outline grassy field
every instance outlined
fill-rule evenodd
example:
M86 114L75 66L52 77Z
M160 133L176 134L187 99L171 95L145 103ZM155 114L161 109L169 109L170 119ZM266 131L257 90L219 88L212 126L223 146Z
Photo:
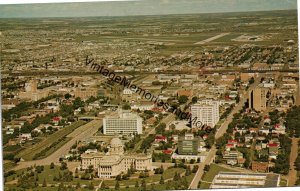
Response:
M43 184L44 179L48 185L47 190L54 190L49 186L53 186L59 184L59 181L53 181L54 176L58 178L60 173L62 175L64 171L60 170L60 166L56 166L52 169L51 170L49 165L45 165L47 166L44 166L44 171L38 174L38 184ZM156 174L144 179L146 182L148 184L154 183L155 185L155 189L165 189L165 185L161 185L157 183L160 179L161 175L160 174ZM166 169L163 174L165 181L169 179L173 179L175 172L180 173L180 174L185 172L185 169L179 168L173 168L169 169ZM125 186L134 186L136 182L136 180L138 180L140 184L141 179L138 178L138 173L133 176L137 178L127 180L123 180L119 182L121 187L125 187L122 189L126 190ZM64 185L74 186L79 182L81 186L86 185L88 186L90 184L91 180L82 180L79 178L73 178L73 181L69 182L64 182ZM6 177L6 182L9 182L13 180L17 180L19 176L23 173L27 171L26 169L17 170L15 174L8 177ZM115 180L105 180L105 184L108 186L113 187L115 186ZM192 180L194 176L194 174L192 174L186 177L189 184ZM94 186L98 186L101 181L100 179L96 180L92 180ZM6 183L6 187L10 187L12 188L16 186L17 185L7 184ZM136 187L131 189L136 190ZM149 187L150 189L150 185L146 185ZM36 190L40 190L39 188Z
M211 164L210 167L209 171L205 173L203 177L203 181L207 181L205 182L201 182L200 187L200 189L208 189L210 185L209 181L210 182L212 182L214 178L218 173L222 171L227 172L235 172L235 171L222 167L218 166L220 165L215 164Z
M281 178L280 182L280 186L283 187L287 186L287 180Z
M31 147L25 149L18 154L17 157L20 157L26 160L32 160L34 156L42 151L47 147L51 145L51 144L59 139L60 139L69 134L73 131L78 127L86 123L82 121L78 121L69 126L65 127L62 129L48 136L47 138ZM54 148L54 147L47 151L47 155L43 157L45 157L52 153L60 147L55 146L57 147Z
M33 189L29 189L27 190L40 191L57 191L58 189L58 187L44 187L38 186L40 187L37 187ZM4 189L5 191L9 191L15 189L16 191L23 190L14 185L6 185ZM80 188L80 191L92 191L87 188Z
M166 169L164 172L163 176L165 180L169 179L174 177L175 172L179 173L183 173L185 170L181 168L173 168L169 169ZM145 179L146 183L150 183L159 182L161 175L157 174L156 174L146 178ZM131 185L135 185L137 179L129 179L131 180L120 181L120 185L123 186ZM105 181L105 184L110 186L114 186L115 185L115 181L113 180L111 181Z
M14 167L16 164L14 162L8 161L4 161L3 167L5 172L6 171L7 171Z

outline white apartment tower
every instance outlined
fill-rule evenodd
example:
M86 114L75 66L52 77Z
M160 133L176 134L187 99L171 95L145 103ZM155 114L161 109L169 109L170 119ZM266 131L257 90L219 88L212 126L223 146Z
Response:
M195 104L191 106L191 114L192 120L197 119L197 123L199 120L203 125L211 126L209 127L214 127L217 123L218 122L220 117L219 114L219 103L218 101L210 100L206 99L208 100L203 100L199 101ZM192 123L192 127L194 128L198 127L195 125L198 124L193 122Z
M103 133L106 135L125 134L142 134L142 118L136 114L131 113L127 111L122 111L117 114L118 115L106 116L103 120Z

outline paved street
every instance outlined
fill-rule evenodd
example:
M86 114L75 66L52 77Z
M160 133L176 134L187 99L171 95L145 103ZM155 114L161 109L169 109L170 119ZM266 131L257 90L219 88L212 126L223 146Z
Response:
M300 138L294 138L296 137L292 138L292 144L290 158L290 170L288 176L288 186L294 186L297 180L297 170L295 168L294 163L298 155L298 143L300 139Z
M72 139L46 158L38 160L28 161L19 162L17 166L16 166L11 170L16 170L26 168L35 165L48 165L52 162L57 163L59 163L59 159L62 155L67 154L67 153L72 145L77 141L82 140L91 136L97 132L99 128L102 124L102 120L94 120L78 128L66 137L72 137Z
M248 96L248 92L249 92L255 87L259 84L259 80L257 80L249 87L248 91L245 91L244 94L241 95L241 99L239 103L236 105L232 111L228 116L224 122L217 131L215 135L215 139L217 139L223 136L226 131L228 127L228 126L232 120L234 114L239 112L239 110L241 110L244 104L247 100ZM214 144L208 153L208 154L206 158L203 162L199 164L199 168L192 181L189 187L189 189L196 189L198 188L198 184L204 172L204 169L205 165L209 165L214 160L216 153L217 149L216 149Z

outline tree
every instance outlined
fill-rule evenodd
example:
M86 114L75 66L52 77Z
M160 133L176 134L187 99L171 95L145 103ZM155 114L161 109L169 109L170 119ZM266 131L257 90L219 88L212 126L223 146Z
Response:
M135 183L135 187L138 188L139 186L139 184L138 179Z
M47 187L47 184L45 178L44 178L43 182L42 187Z
M146 191L146 183L145 179L142 179L141 184L141 189L142 191Z
M50 167L50 169L54 169L55 166L53 162L51 162Z
M209 171L210 169L210 165L205 165L204 170L205 171Z
M192 171L192 173L196 173L198 170L199 166L198 165L194 165Z
M128 180L129 179L129 175L128 174L124 174L122 177L123 180Z
M198 96L197 98L196 96L192 98L192 102L193 104L197 102L198 100Z
M93 182L90 182L89 187L88 186L89 190L93 190L94 188Z
M73 97L68 93L64 95L64 98L68 100L69 100L69 98Z
M156 133L163 134L164 133L166 128L166 124L165 123L161 123L155 128L156 132Z
M75 100L73 102L73 107L74 109L78 109L79 107L83 107L84 106L84 102L82 101L80 97L79 97L75 98Z
M180 174L176 172L175 173L175 174L173 178L174 181L176 181L180 180Z
M178 97L178 102L181 104L183 104L187 102L188 101L188 97L184 95Z
M61 162L61 166L60 169L62 170L66 170L67 168L67 163L65 162Z
M164 179L162 175L159 182L160 184L164 184Z
M160 168L160 173L163 174L164 173L164 169L162 164Z
M81 183L77 182L76 187L78 190L80 188L80 184Z
M119 190L120 188L120 186L119 181L116 181L115 188L115 190Z
M101 188L99 189L103 190L106 189L106 186L104 181L102 181Z
M88 172L91 173L92 173L94 169L93 165L89 165L88 168Z
M121 179L121 175L117 175L116 178L117 181L121 181L122 177Z
M254 77L251 77L249 81L249 84L253 84L255 82Z
M187 166L185 174L185 176L189 176L191 174L191 170L190 166Z
M122 109L125 110L130 110L131 108L132 107L128 104L126 104L122 106Z

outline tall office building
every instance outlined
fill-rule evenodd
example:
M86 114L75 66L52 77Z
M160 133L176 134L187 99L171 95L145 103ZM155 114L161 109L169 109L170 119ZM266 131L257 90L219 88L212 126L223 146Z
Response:
M203 100L199 101L195 104L191 106L191 115L193 121L195 119L200 122L204 125L211 126L209 127L214 127L218 122L220 117L219 114L219 103L218 101L210 100ZM196 122L192 122L192 127L197 127L197 123Z
M128 111L119 111L118 114L110 116L106 116L103 120L103 133L107 135L122 134L142 134L142 118L140 117L136 114L131 113Z
M249 108L258 111L262 111L266 110L267 104L267 94L268 90L265 88L261 87L257 87L250 91L249 96Z

